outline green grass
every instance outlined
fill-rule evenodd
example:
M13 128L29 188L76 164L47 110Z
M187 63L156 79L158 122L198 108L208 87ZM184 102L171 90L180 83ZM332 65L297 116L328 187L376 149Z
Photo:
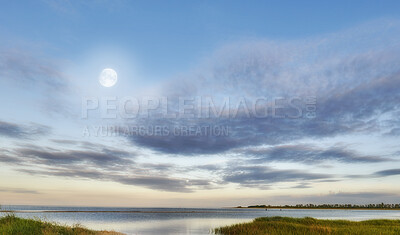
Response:
M238 235L236 234L269 235L319 235L323 234L342 235L389 235L400 234L400 220L370 220L357 222L344 220L321 220L308 217L304 218L276 217L263 217L255 219L253 222L232 225L215 229L215 234Z
M87 229L77 225L72 227L68 226L63 226L53 223L45 222L40 220L26 219L19 218L13 215L8 215L0 218L0 234L3 235L41 235L39 234L47 235L54 235L52 234L62 235L116 235L121 233L102 231L95 231Z

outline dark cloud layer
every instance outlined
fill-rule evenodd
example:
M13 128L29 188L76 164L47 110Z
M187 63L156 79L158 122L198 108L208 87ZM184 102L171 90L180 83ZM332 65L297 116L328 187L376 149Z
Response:
M395 133L399 126L399 122L386 122L391 124L382 125L381 117L385 116L391 119L397 118L394 114L400 110L400 73L400 45L393 40L393 35L400 35L400 22L379 22L353 32L349 31L320 38L283 43L273 42L265 40L234 44L223 48L195 72L164 87L162 95L177 101L177 97L212 97L216 100L221 100L221 97L230 97L233 103L244 97L250 108L255 103L254 98L265 97L271 101L276 97L292 98L297 97L302 101L297 106L302 115L296 118L289 118L290 105L286 104L280 116L287 115L283 118L271 115L263 118L257 117L254 112L248 115L242 109L236 117L223 118L211 117L207 119L195 118L185 118L165 119L151 118L145 121L138 120L132 124L151 126L157 125L174 127L197 126L228 126L230 131L228 136L207 135L189 136L171 134L162 136L146 135L132 135L127 137L133 144L166 153L190 155L195 154L212 154L226 152L234 148L256 146L265 144L274 145L304 138L334 137L348 134ZM342 161L372 162L381 160L373 157L358 158L354 155L336 150L324 153L326 158L338 158ZM314 117L308 118L308 109L307 97L316 97L316 112ZM170 106L171 110L177 110L178 101L174 102ZM385 40L385 44L377 43L376 37ZM223 106L216 101L217 110Z

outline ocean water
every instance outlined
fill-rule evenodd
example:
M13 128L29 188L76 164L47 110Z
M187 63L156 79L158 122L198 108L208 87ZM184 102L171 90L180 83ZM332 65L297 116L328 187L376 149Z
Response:
M206 208L202 209L194 208L121 208L99 207L74 207L20 206L2 206L2 210L16 210L15 214L20 217L27 218L38 218L42 220L54 222L64 225L70 225L79 224L91 229L102 230L111 230L128 234L144 234L148 235L171 234L212 234L213 228L226 225L245 222L249 222L258 217L275 216L302 217L312 217L322 219L345 219L357 221L371 219L400 219L400 210L340 210L314 209L310 210L302 209L267 209L247 209L225 208Z

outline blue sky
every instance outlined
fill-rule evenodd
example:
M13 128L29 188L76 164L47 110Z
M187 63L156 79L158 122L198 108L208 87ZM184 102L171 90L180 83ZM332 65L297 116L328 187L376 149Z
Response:
M1 10L2 31L9 36L1 40L17 40L23 38L32 43L47 44L51 49L50 53L72 59L96 46L119 46L139 59L145 73L159 77L173 74L191 66L214 49L228 42L257 38L291 40L329 33L344 29L379 18L398 17L399 2L395 1L343 1L339 2L311 1L304 2L288 1L252 1L245 4L239 1L196 2L168 1L136 1L132 3L99 1L83 3L64 1L40 1L38 2L9 2Z
M400 193L393 185L398 181L400 173L398 143L400 131L399 112L400 28L399 1L253 1L249 2L229 1L58 1L44 0L40 1L15 1L4 3L0 10L0 97L3 101L0 107L0 180L0 186L1 204L104 205L117 206L226 206L251 204L330 203L367 203L394 202ZM199 135L169 133L165 135L122 135L117 130L104 136L94 134L97 128L104 127L162 127L171 130L193 127L226 127L231 131L226 135L203 133ZM229 117L201 117L204 103L191 110L195 115L189 118L180 116L180 99L185 97L194 105L212 98L216 108ZM131 119L121 118L121 101L130 97L138 98L141 109L139 117ZM114 68L118 74L118 83L110 88L101 87L97 79L104 68ZM86 118L82 117L83 105L89 98L100 103ZM119 107L112 111L116 118L104 118L105 98ZM174 118L163 117L163 99L167 96L169 108L179 116ZM145 102L150 96L157 104L148 117L144 111L153 104ZM272 110L283 97L282 109L275 115ZM316 108L315 117L308 117L310 105ZM263 103L269 115L260 118ZM227 111L222 109L226 97L230 100ZM302 112L299 117L289 118L297 110ZM307 103L308 97L315 97L315 103Z

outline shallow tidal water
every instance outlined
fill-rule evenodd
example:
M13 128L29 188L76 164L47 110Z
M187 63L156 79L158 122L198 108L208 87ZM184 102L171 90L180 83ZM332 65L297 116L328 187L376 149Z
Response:
M247 209L225 208L206 208L202 209L194 208L122 208L100 207L67 207L25 206L2 206L2 210L13 210L17 211L14 215L25 218L38 218L42 220L58 223L62 225L70 225L79 224L91 229L100 230L111 230L128 234L144 234L148 235L171 234L212 234L213 228L238 223L249 222L258 217L275 216L300 217L312 217L320 219L344 219L357 221L371 219L400 219L400 210L344 210L336 209L332 210L324 209L267 209Z

